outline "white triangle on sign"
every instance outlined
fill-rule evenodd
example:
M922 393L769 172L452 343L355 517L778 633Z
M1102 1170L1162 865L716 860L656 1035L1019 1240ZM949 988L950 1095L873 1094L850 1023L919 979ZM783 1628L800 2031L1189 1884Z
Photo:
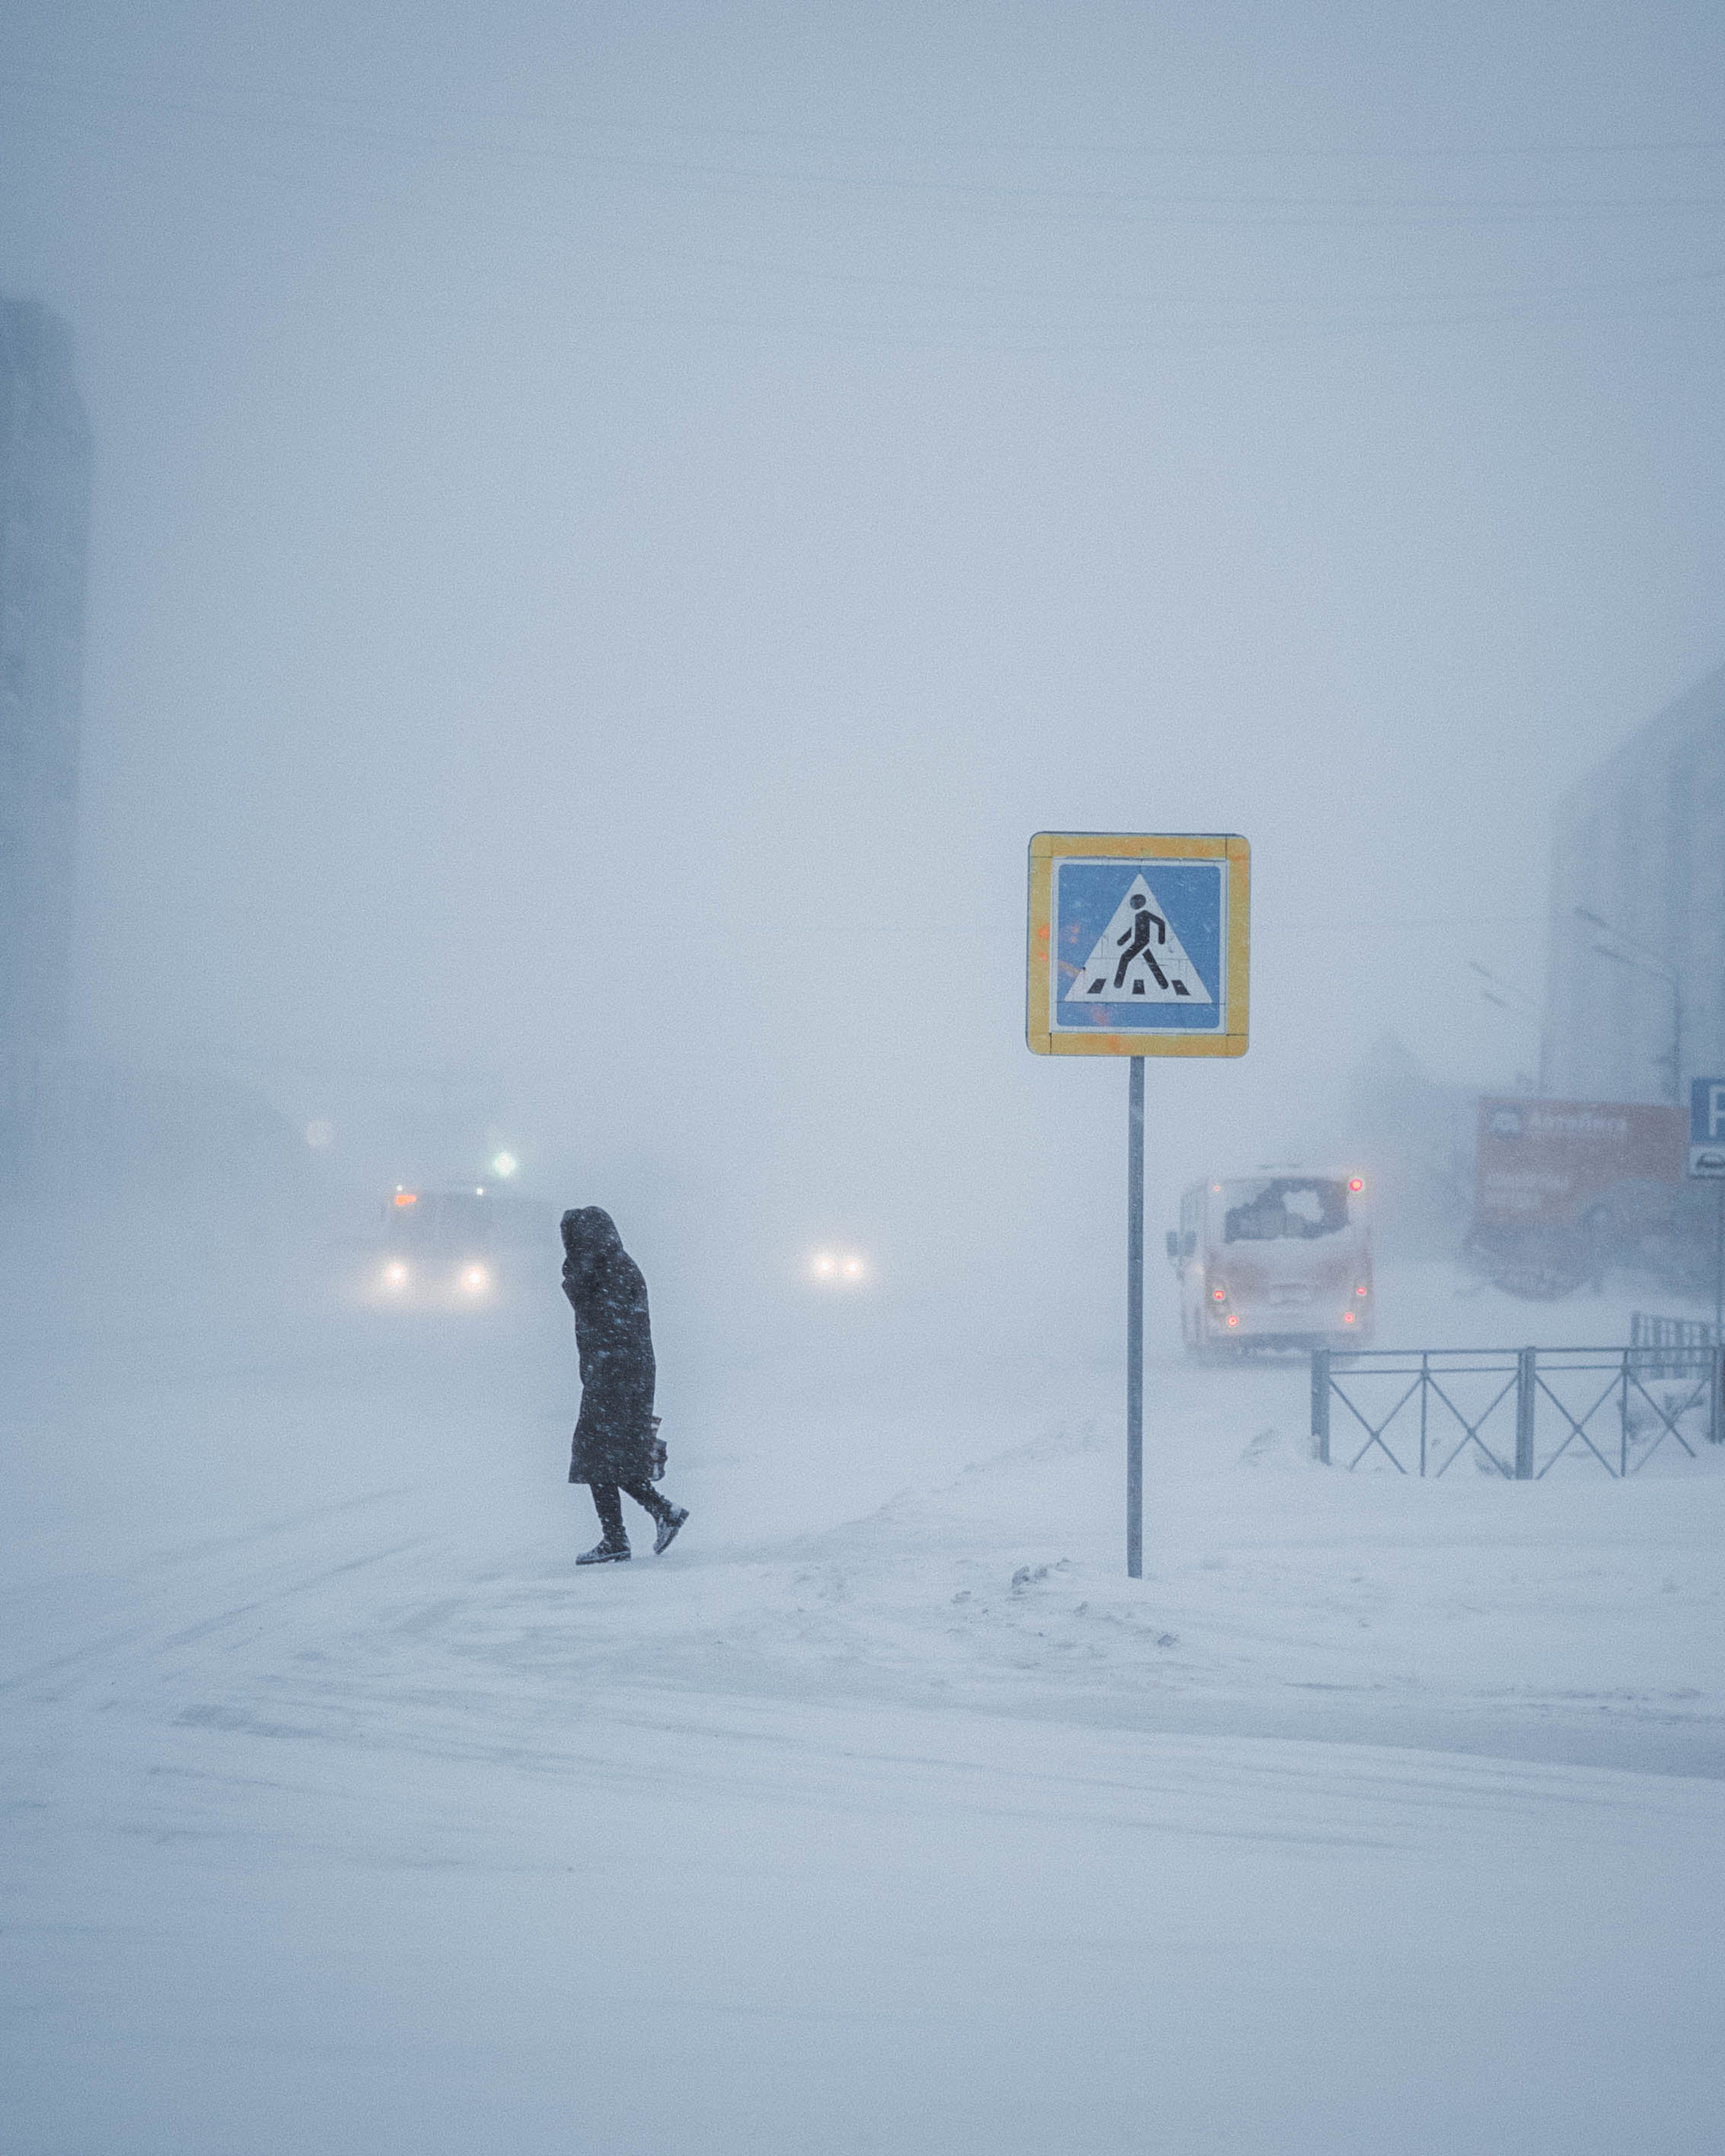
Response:
M1108 925L1061 1000L1069 1002L1122 1002L1210 1004L1213 999L1168 921L1165 910L1141 874L1136 875Z

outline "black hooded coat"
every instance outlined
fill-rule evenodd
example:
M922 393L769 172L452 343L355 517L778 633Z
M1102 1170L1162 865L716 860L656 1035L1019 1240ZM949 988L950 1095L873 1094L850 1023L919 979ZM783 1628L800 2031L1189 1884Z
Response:
M651 1479L653 1461L651 1421L656 1378L646 1284L638 1266L626 1254L612 1219L600 1208L590 1207L566 1212L560 1223L565 1254L562 1286L574 1313L582 1394L569 1480L578 1484L644 1482Z

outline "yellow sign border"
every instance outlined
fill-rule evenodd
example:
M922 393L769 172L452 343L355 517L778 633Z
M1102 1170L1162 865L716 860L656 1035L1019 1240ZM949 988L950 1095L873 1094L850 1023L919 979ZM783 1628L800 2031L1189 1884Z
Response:
M1237 835L1039 832L1029 842L1028 931L1026 1036L1031 1051L1044 1054L1236 1057L1247 1053L1248 1034L1250 845ZM1228 884L1227 1032L1220 1033L1052 1033L1048 1026L1053 867L1055 859L1075 857L1226 861Z

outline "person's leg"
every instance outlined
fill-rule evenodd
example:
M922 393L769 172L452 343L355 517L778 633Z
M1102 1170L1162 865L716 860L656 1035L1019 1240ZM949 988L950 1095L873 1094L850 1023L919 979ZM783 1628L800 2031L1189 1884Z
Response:
M594 1548L579 1555L575 1561L579 1566L627 1561L632 1555L623 1528L620 1494L616 1484L595 1481L589 1486L602 1531L602 1540Z
M649 1481L627 1482L621 1486L637 1503L649 1513L658 1524L654 1554L662 1554L688 1518L687 1511L672 1503Z
M615 1483L595 1483L590 1486L591 1495L599 1519L604 1541L613 1547L626 1543L619 1488Z
M662 1518L672 1508L660 1492L649 1481L644 1480L637 1481L622 1481L620 1489L657 1520Z

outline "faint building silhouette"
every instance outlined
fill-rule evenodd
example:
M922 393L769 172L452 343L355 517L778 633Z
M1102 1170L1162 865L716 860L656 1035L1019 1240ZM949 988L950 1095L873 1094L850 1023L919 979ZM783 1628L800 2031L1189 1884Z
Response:
M79 733L90 458L88 424L73 377L69 328L40 305L0 299L0 1043L9 1049L59 1043L68 1025L74 901Z
M303 1152L284 1119L246 1086L209 1071L160 1071L89 1054L71 1040L72 933L76 895L81 685L91 462L88 424L73 376L70 328L42 306L0 298L0 1200L136 1192L186 1193L199 1189L293 1190L303 1179Z
M1689 1076L1725 1070L1725 667L1718 669L1650 722L1564 798L1559 810L1551 882L1551 925L1541 1091L1550 1097L1628 1102L1686 1102Z

